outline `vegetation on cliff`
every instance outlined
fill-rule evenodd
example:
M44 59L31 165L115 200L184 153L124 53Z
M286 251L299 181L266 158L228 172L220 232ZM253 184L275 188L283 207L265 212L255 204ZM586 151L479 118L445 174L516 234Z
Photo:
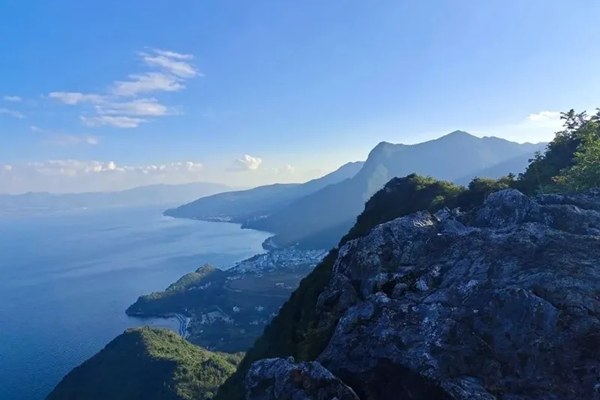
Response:
M524 193L530 194L571 190L580 191L600 185L600 108L595 115L588 116L586 112L576 113L573 109L561 115L564 122L564 129L556 133L555 139L550 143L544 153L537 152L527 169L519 178L514 187Z
M191 344L169 330L145 327L130 329L109 343L103 350L70 372L48 396L46 400L85 400L100 399L123 400L139 399L150 400L200 400L213 398L218 388L235 370L242 356L238 354L213 353Z

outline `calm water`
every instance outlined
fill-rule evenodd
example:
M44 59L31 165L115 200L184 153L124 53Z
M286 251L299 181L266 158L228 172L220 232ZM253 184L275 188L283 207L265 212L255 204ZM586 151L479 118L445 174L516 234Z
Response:
M151 325L178 328L174 320L143 320L127 317L123 312L139 295L163 289L184 274L207 262L223 267L262 251L261 244L267 233L242 230L237 225L172 219L161 216L160 210L152 208L141 208L82 212L42 217L0 220L0 400L42 400L66 373L99 350L109 341L128 327L140 325Z

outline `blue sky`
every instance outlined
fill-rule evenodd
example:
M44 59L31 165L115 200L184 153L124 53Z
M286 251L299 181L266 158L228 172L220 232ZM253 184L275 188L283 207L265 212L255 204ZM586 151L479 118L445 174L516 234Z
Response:
M598 106L600 53L595 50L600 33L598 0L488 0L416 1L360 0L246 1L212 0L142 1L2 0L0 10L0 192L106 190L156 182L217 181L239 186L307 180L349 161L363 159L378 142L415 143L461 128L477 135L495 135L522 142L550 140L559 126L556 113L571 108L590 110Z

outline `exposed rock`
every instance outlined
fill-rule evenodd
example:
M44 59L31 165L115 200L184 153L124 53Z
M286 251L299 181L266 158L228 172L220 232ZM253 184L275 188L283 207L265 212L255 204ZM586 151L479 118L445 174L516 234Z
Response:
M325 330L337 325L327 347L314 363L293 364L293 359L271 359L255 362L246 380L250 399L323 398L305 391L303 378L294 380L292 376L310 377L327 376L327 382L338 382L329 371L351 388L361 399L466 400L485 400L600 399L600 190L570 195L545 195L531 199L513 189L492 194L483 206L469 213L443 210L433 215L421 212L377 226L366 236L349 242L340 249L330 283L320 297L317 306L319 313L318 327Z
M326 304L336 314L321 317L328 320L339 318L333 337L317 361L352 388L363 399L495 399L517 400L550 399L600 399L600 189L574 195L546 195L531 199L514 190L506 190L490 195L483 207L465 214L443 210L435 215L422 212L379 225L366 236L348 243L340 250L331 283L321 295L320 304ZM348 294L339 282L350 282L356 293Z
M269 399L288 400L328 400L332 399L343 400L358 400L356 394L348 387L317 362L297 363L291 357L287 359L264 359L254 363L246 376L245 385L247 392L247 400L265 400Z

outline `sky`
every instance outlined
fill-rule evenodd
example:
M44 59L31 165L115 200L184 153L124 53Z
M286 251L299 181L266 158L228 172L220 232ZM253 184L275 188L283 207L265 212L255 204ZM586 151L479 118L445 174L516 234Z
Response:
M0 5L0 194L32 191L73 192L120 189L154 183L219 182L242 188L276 182L301 182L325 174L350 161L364 160L377 142L418 143L460 129L479 136L497 136L520 142L549 141L560 127L559 112L574 109L591 111L600 105L600 53L596 48L600 32L598 0L421 0L305 0L301 1L259 0L116 0L90 1L66 0L1 0Z

